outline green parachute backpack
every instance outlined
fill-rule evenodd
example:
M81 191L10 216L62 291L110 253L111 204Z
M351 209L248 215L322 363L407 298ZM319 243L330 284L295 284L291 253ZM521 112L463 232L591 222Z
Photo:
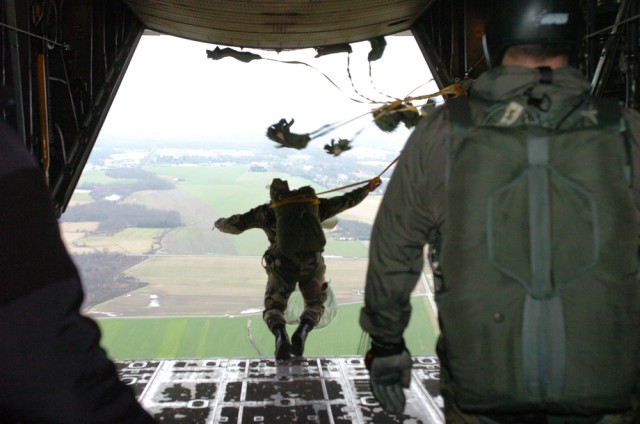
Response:
M309 186L305 186L295 190L280 191L271 205L275 212L276 218L276 240L279 250L286 255L293 255L303 252L319 252L323 251L326 241L319 217L319 200L316 195L314 189Z
M480 100L461 98L448 102L453 128L447 147L446 195L447 203L439 257L444 280L436 295L442 334L438 347L450 376L457 403L463 411L511 413L542 408L549 414L602 414L629 409L631 395L638 380L640 337L640 296L638 276L638 218L630 187L630 150L619 105L602 99L588 98L582 106L553 123L535 121L536 110L516 102L488 107Z

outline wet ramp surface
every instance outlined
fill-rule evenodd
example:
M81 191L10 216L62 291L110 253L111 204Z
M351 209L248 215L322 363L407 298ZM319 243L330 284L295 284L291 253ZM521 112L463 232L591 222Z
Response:
M287 361L277 361L267 358L252 359L232 358L151 360L121 360L115 361L121 380L133 389L141 404L161 423L182 423L197 424L230 423L238 424L261 423L287 424L292 423L327 424L376 423L413 423L431 424L444 423L438 385L440 370L437 356L414 356L411 387L404 391L408 402L403 413L395 415L385 413L372 395L369 386L368 373L361 357L320 357L298 358Z

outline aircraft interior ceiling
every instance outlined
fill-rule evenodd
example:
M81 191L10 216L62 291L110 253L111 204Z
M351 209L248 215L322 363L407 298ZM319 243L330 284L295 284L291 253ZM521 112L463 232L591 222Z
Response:
M57 213L61 215L68 204L141 36L148 30L217 45L259 48L273 50L330 47L401 33L414 36L436 81L441 88L459 80L473 79L486 69L481 46L482 24L492 6L491 0L378 0L345 2L341 0L307 1L294 0L278 1L227 0L223 1L125 0L0 0L0 31L2 54L2 113L5 120L15 127L32 153L41 163L47 175ZM640 110L640 3L636 0L582 0L588 29L581 68L592 84L593 93L618 99L629 107Z

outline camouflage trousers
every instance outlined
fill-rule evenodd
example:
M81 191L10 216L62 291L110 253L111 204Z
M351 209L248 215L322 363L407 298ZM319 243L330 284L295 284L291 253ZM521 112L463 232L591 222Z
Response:
M316 325L324 313L324 303L327 298L328 283L324 280L326 267L321 253L315 253L297 258L292 258L279 255L265 254L263 265L268 276L264 299L264 305L263 318L270 330L285 323L284 313L290 296L298 284L305 303L304 309L299 320L307 320Z

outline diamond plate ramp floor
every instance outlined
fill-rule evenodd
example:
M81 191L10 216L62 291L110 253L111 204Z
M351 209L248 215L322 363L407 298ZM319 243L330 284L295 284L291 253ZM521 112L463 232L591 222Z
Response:
M400 423L429 424L444 423L441 398L439 394L439 363L436 356L414 356L411 387L406 392L407 404L403 414L394 415L385 413L373 397L369 388L368 377L362 357L319 357L297 358L287 361L276 361L268 358L252 359L230 358L151 360L121 360L115 361L121 380L133 388L141 404L161 423L211 424L216 423L247 424L251 423L302 424Z

